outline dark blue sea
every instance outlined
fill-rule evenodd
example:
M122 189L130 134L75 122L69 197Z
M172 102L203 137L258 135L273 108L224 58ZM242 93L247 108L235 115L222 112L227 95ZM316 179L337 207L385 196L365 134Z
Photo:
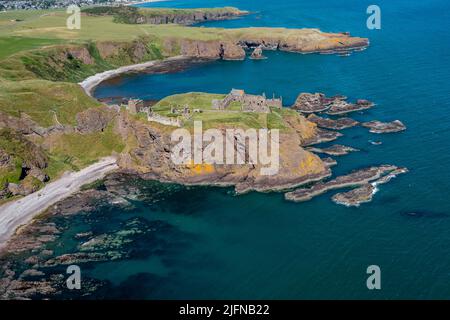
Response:
M410 172L380 187L372 202L353 209L337 205L330 200L333 192L304 203L285 202L281 193L234 196L231 189L163 186L153 182L143 183L143 195L134 202L134 210L121 210L114 206L97 214L96 218L72 220L74 230L95 229L99 232L120 227L120 223L138 217L155 226L153 235L135 244L129 259L90 265L84 275L108 281L110 288L102 297L165 299L237 298L241 299L346 299L450 298L450 111L450 3L446 0L378 0L376 4L381 8L381 31L366 28L367 8L373 1L289 0L265 1L243 0L186 0L155 3L147 6L188 8L193 7L232 6L252 11L251 15L236 20L204 23L204 27L230 28L256 26L299 28L307 27L332 32L349 31L352 35L370 38L370 48L347 57L330 55L266 52L267 60L247 60L240 62L220 61L194 67L178 73L153 75L145 74L125 77L118 81L100 86L95 93L97 97L120 96L158 99L176 93L195 91L226 93L232 88L242 88L249 92L282 95L286 105L292 104L299 92L322 92L328 95L343 94L351 100L362 98L374 101L377 106L369 111L352 115L358 120L401 120L409 128L404 133L375 135L360 127L344 130L344 136L338 142L362 150L337 159L339 165L333 169L334 174L343 174L358 168L386 163L409 167ZM368 265L378 265L381 269L381 290L368 290L366 286ZM371 145L370 140L382 141L382 145Z

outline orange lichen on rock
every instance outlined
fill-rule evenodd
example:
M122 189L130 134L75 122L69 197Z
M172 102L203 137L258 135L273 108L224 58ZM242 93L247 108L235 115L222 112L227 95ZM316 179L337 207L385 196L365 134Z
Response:
M199 164L194 164L192 161L190 165L189 163L187 166L190 170L193 173L197 175L206 174L210 174L215 172L215 170L214 165L205 163Z
M322 161L321 161L319 157L309 152L305 152L305 156L300 162L298 167L300 171L301 172L305 174L313 174L320 173L324 171L324 165Z

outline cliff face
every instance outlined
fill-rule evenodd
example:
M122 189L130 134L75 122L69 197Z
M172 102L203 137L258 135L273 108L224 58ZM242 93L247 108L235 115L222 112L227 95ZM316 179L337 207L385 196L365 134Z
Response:
M244 15L249 13L246 11L242 11L234 7L194 9L180 9L158 8L139 8L128 6L109 7L97 7L82 9L85 14L94 16L101 15L112 15L115 21L120 23L135 24L171 24L190 25L201 22L223 20L230 19Z
M353 37L346 33L326 33L316 29L285 29L250 28L244 29L238 34L232 34L236 39L237 43L244 48L255 48L260 46L264 49L269 50L276 50L305 53L330 51L349 50L353 48L359 48L369 46L369 41L367 38Z
M240 60L245 59L246 54L244 50L241 46L235 44L229 41L225 42L217 41L204 41L186 40L182 40L180 46L181 44L181 54L185 56L200 58L214 59L235 60Z
M149 36L141 37L129 42L102 41L81 45L75 45L57 46L28 53L21 59L20 64L24 66L26 70L5 70L4 74L8 77L20 78L29 77L29 72L36 74L38 78L55 81L63 81L78 82L95 73L126 65L161 59L172 56L181 55L189 57L212 59L237 60L246 59L246 49L257 47L267 50L279 50L305 53L318 52L342 52L367 46L369 42L367 38L352 37L348 34L326 33L316 29L289 29L246 28L242 29L214 30L215 37L211 40L202 40L173 36L162 39Z
M169 131L161 125L139 122L125 114L121 114L116 128L124 140L133 139L135 147L120 155L119 164L122 170L140 174L143 178L187 184L200 184L230 186L234 186L238 193L243 193L251 190L262 191L281 190L324 178L329 175L329 169L325 167L320 158L305 150L300 147L302 137L298 134L280 134L280 168L277 174L271 176L261 175L261 165L212 165L208 164L190 165L175 165L170 158L172 144ZM304 127L313 130L305 135L314 134L314 126L299 115L299 122L304 122Z

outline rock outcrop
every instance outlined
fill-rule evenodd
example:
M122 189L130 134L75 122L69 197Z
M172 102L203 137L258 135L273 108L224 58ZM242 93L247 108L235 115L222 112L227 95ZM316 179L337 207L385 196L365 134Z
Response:
M181 55L197 58L213 59L236 60L240 60L245 59L246 54L243 48L231 42L211 41L185 40L181 40Z
M303 113L308 113L306 114L325 111L329 108L330 99L326 98L324 94L320 93L300 93L297 98L292 108L299 111Z
M369 128L371 133L378 133L376 134L385 133L391 133L400 132L406 130L406 126L399 120L395 120L391 122L382 122L374 120L375 121L365 122L361 124L364 127Z
M258 46L258 47L254 49L251 55L251 59L259 60L260 59L264 59L263 53L262 46Z
M86 47L71 47L67 49L66 54L67 58L70 59L76 58L85 64L90 65L94 64L94 60L93 58Z
M324 148L310 147L306 148L308 151L316 153L321 153L333 156L340 156L345 155L351 152L355 152L360 150L351 147L337 144L329 147Z
M212 165L208 164L190 165L175 165L171 159L171 147L173 143L170 139L170 135L164 126L140 122L133 119L126 115L120 115L117 129L126 140L132 137L136 139L134 143L137 147L121 155L118 162L123 171L139 173L144 179L155 179L161 181L175 182L184 184L234 186L237 193L244 193L251 190L262 191L281 190L319 180L330 175L330 171L317 156L299 147L303 140L315 134L314 125L309 123L302 116L297 116L299 124L291 119L292 132L302 132L303 136L299 134L280 134L280 145L279 170L276 175L266 176L261 174L261 165L257 164L233 165Z
M310 188L301 188L285 194L285 199L297 202L307 201L330 190L338 189L342 188L362 186L380 179L383 179L380 181L386 182L397 175L407 172L406 168L397 167L392 165L383 165L376 167L370 167L365 169L357 170L347 175L340 176L336 178L326 182L317 183Z
M110 7L107 6L103 7L96 7L83 9L83 12L88 15L98 16L99 15L113 15L116 22L131 24L171 24L190 25L203 22L212 21L232 19L238 17L248 14L249 12L240 10L234 7L195 9L144 8L140 8L129 6L120 6Z
M350 103L344 100L336 100L331 103L327 112L326 113L330 115L339 115L357 111L360 111L372 108L375 104L367 100L362 99L358 99L356 103Z
M346 33L326 33L316 29L308 29L260 28L250 28L245 30L238 35L238 41L241 46L248 48L255 48L259 46L266 50L277 50L294 52L309 53L317 52L338 53L347 52L356 49L367 47L370 41L366 38L353 37Z

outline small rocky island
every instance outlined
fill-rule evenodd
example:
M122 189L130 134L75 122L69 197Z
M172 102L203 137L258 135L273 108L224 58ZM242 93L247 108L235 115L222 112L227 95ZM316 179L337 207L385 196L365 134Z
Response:
M382 122L378 121L374 120L376 121L365 122L361 124L363 127L370 128L370 132L379 134L382 133L393 133L402 131L406 130L406 126L399 120L395 120L391 122Z
M314 114L311 114L306 118L310 121L316 124L317 124L318 127L326 129L338 130L342 130L344 129L353 127L359 124L359 122L353 119L345 117L340 118L336 119L326 118L321 117Z

